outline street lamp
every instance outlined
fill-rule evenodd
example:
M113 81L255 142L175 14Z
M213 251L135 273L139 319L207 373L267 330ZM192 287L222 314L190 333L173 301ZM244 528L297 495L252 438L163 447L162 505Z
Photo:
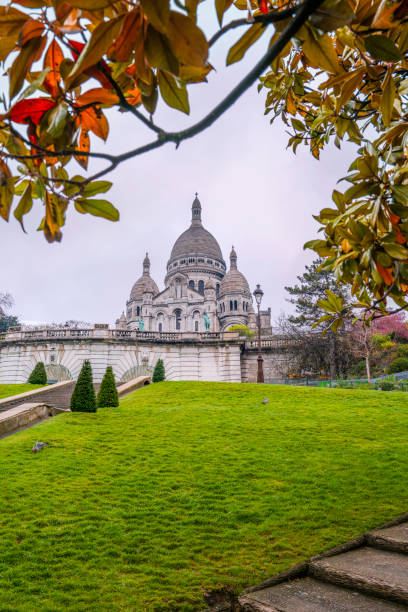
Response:
M261 349L261 330L260 307L261 301L263 296L263 292L258 283L253 293L256 301L258 313L257 323L258 325L258 346L257 369L257 383L264 383L263 363L263 359Z

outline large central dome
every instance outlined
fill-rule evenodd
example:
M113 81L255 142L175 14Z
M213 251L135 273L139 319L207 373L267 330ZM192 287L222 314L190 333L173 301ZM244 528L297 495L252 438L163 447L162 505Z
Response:
M212 234L202 226L201 217L201 204L196 196L192 206L192 219L191 226L179 236L174 245L170 257L170 261L182 257L200 256L214 258L222 262L224 262L219 244Z

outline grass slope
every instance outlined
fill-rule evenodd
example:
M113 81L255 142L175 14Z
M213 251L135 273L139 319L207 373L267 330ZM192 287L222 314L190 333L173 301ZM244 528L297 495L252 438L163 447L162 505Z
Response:
M0 501L0 607L1 611L39 610L44 611L74 610L189 611L204 608L202 590L227 585L238 591L407 510L408 432L408 394L232 384L179 382L151 385L123 399L119 408L100 409L96 414L71 414L59 416L0 442L0 471L2 478ZM35 456L29 451L36 439L53 443ZM264 394L270 398L269 405L261 405Z
M44 386L45 385L40 385L24 383L25 384L0 384L0 399L3 399L15 395L29 391L35 390Z

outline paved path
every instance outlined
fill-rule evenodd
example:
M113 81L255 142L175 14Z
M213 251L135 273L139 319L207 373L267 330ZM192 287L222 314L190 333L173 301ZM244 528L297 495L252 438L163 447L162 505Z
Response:
M244 612L400 612L408 610L408 516L404 515L386 527L368 532L359 538L310 560L256 587L247 590L239 599L240 609Z

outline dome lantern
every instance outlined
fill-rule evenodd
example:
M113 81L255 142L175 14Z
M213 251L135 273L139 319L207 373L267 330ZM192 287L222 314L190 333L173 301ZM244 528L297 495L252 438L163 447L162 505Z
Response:
M196 195L194 202L193 200L192 209L192 225L199 226L203 225L202 224L201 217L201 213L202 209L201 204L198 198L198 194L196 191L195 197Z

